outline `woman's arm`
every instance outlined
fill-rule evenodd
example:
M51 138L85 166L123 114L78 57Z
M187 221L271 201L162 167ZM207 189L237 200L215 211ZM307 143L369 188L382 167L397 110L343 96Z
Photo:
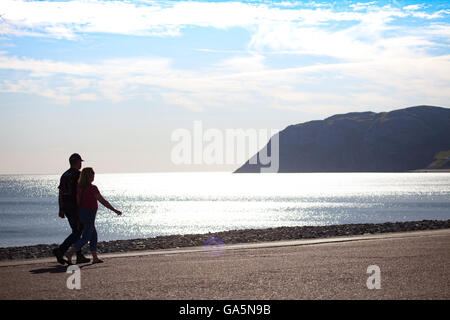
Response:
M116 215L121 215L122 213L121 211L117 210L106 200L102 197L100 193L96 193L96 198L102 205L116 213L118 214Z

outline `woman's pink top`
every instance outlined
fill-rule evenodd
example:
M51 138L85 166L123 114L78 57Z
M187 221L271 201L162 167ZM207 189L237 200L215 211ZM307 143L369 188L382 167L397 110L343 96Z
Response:
M85 188L77 188L77 194L79 198L79 207L83 209L85 209L97 211L98 209L98 205L96 195L100 193L98 189L95 185L91 185Z

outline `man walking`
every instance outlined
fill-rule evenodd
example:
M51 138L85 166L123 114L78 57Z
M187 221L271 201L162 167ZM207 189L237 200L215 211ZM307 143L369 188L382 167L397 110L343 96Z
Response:
M82 226L79 220L77 202L77 184L80 173L82 158L78 153L74 153L69 157L70 169L63 173L60 179L59 190L59 217L63 218L67 217L70 226L72 230L72 232L59 247L54 249L53 253L56 257L58 262L61 264L67 263L63 258L63 254L68 250L71 245L80 239L82 232ZM77 253L77 258L76 263L86 263L91 260L85 257L84 257L80 249Z

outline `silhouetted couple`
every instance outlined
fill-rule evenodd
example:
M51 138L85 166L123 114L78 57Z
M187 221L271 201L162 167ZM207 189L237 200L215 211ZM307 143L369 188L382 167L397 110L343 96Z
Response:
M95 226L95 219L98 207L98 202L119 215L123 214L110 205L111 204L102 197L97 187L93 184L95 173L91 167L86 167L80 172L83 160L79 154L75 153L69 157L70 168L60 177L59 192L59 217L63 218L66 217L72 230L70 234L59 247L54 249L53 252L60 264L72 264L72 256L76 253L77 258L75 263L86 263L91 261L83 255L81 249L88 241L93 259L92 263L99 263L104 262L97 257L97 232ZM64 257L68 258L65 261Z

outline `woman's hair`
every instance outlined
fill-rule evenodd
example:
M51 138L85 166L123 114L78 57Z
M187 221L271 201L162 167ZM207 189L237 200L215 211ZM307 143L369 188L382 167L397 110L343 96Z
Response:
M80 176L78 180L78 187L83 188L85 188L91 185L92 179L94 176L94 171L92 167L86 167L82 169Z

